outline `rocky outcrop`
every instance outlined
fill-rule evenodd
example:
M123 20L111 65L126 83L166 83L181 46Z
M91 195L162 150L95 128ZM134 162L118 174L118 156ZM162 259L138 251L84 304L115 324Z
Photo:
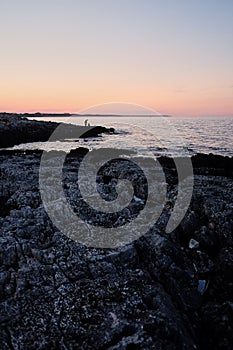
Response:
M11 147L22 143L39 142L47 141L50 137L56 128L58 127L59 123L33 120L30 120L20 115L14 114L0 114L0 148ZM91 127L85 126L76 126L69 124L63 124L62 132L60 134L53 137L53 141L79 137L82 138L95 137L103 133L111 133L115 130L111 128L110 129L100 126Z
M224 176L228 177L233 178L233 158L230 157L211 154L201 154L192 155L191 159L195 174L205 175ZM165 168L170 169L174 174L175 165L173 159L168 157L158 157L158 159ZM179 157L180 161L185 158Z
M185 218L176 230L170 234L165 234L165 226L169 216L169 210L164 210L159 221L141 238L121 248L113 249L88 248L67 238L52 224L45 211L41 202L38 180L38 174L41 152L3 151L0 155L0 319L1 326L0 341L0 349L178 349L232 349L233 321L232 279L233 259L233 183L231 177L206 175L206 167L197 165L192 202ZM76 212L84 210L84 220L86 214L77 185L78 176L77 169L87 150L82 149L70 154L66 159L63 184L64 192ZM98 175L98 188L110 199L114 197L114 184L111 180L111 176L101 171ZM169 190L171 199L176 196L176 182L172 180L175 173L174 164L165 158L167 178L170 183ZM130 220L143 208L143 201L133 201L129 210L121 219ZM143 179L136 189L138 198L146 199L146 187ZM48 162L52 164L58 154L51 152ZM130 164L126 162L124 166L125 174L130 174ZM99 223L105 220L104 216L98 216ZM112 216L113 225L118 217Z

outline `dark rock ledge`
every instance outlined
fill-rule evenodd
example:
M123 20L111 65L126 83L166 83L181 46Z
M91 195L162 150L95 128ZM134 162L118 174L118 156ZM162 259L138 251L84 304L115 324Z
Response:
M0 157L0 349L7 349L147 349L214 349L232 349L233 338L233 181L224 164L232 164L232 159L220 159L220 167L209 157L200 155L193 159L196 174L192 201L186 216L178 228L171 234L165 234L165 227L169 214L169 209L164 211L158 223L143 237L123 248L112 250L88 248L67 238L53 226L42 205L39 192L38 174L41 152L2 151ZM84 149L68 155L64 170L63 186L66 195L76 211L84 210L83 216L88 215L82 204L77 187L77 169L83 155L88 151ZM163 163L169 184L169 196L171 204L175 199L176 193L175 169L171 160L164 158ZM110 174L99 173L98 185L100 190L111 197L114 193ZM141 203L133 202L126 215L120 218L127 221L143 208ZM139 182L140 186L136 189L138 198L145 198L146 189L143 181ZM56 163L56 152L48 160L52 164ZM124 164L124 172L130 173L129 164ZM212 166L208 167L208 159L212 162ZM112 216L113 225L117 218ZM100 222L105 218L98 216Z
M39 142L47 141L50 137L56 128L58 127L59 123L53 122L30 120L25 117L21 115L4 113L0 115L0 148L11 147L22 143ZM110 129L100 126L91 127L87 126L76 126L69 124L62 124L63 126L61 135L57 135L57 138L53 137L53 141L66 139L71 138L76 138L78 134L82 138L95 137L103 133L110 133L114 131L114 129Z

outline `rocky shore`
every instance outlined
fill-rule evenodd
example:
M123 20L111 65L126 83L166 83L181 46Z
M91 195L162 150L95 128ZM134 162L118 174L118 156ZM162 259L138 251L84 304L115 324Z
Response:
M23 115L4 113L0 114L0 148L4 148L9 147L23 143L36 142L43 142L48 140L56 128L58 127L59 123L53 122L42 121L34 120L29 120ZM60 140L67 138L76 138L76 135L80 135L79 137L83 138L90 137L95 137L103 133L110 133L114 131L113 129L108 129L104 127L100 126L93 127L83 126L76 126L68 124L64 124L61 135L57 135L57 137L53 137L53 141ZM33 117L33 114L27 116Z
M171 208L177 195L177 177L173 161L168 158L160 158L168 184L168 200L160 219L143 237L121 248L113 249L88 248L67 238L52 223L42 205L39 188L38 173L42 151L6 151L0 151L0 349L7 349L127 349L188 349L233 349L233 209L233 158L199 155L192 157L195 176L192 201L185 217L177 229L170 234L165 234L165 228ZM105 217L90 214L81 199L77 184L78 176L77 171L83 156L89 150L79 149L67 155L64 167L63 189L74 210L83 216L83 220L98 220L94 224L104 224ZM132 201L131 206L120 216L121 224L132 219L142 210L146 195L145 181L138 179L135 189L137 196L141 201ZM114 194L114 184L110 173L98 174L98 184L100 191L110 200ZM56 166L57 152L52 152L47 166ZM128 177L136 175L130 169L130 163L121 164ZM120 220L113 214L110 219L113 226ZM51 123L51 131L56 126Z

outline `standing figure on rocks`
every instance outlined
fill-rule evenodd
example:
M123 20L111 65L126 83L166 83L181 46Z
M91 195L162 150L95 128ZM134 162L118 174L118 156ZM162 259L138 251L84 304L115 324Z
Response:
M84 119L84 125L87 126L88 120L87 118L85 121Z

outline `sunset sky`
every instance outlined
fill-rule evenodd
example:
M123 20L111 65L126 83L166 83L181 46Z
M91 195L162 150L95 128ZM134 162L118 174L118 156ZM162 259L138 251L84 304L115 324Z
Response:
M75 112L93 105L115 101L141 104L155 109L163 114L184 115L233 115L233 0L75 0L0 0L0 111L29 112Z

